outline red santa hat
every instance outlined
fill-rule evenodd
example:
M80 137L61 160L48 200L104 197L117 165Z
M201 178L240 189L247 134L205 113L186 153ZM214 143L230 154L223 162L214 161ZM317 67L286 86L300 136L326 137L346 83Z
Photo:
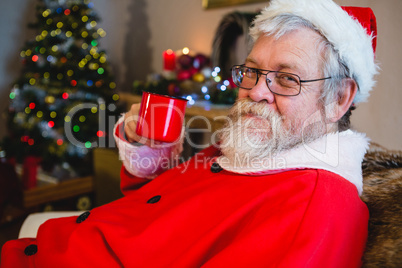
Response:
M313 24L320 32L333 46L338 53L341 60L348 68L351 76L360 87L353 102L357 103L366 101L370 92L375 84L374 76L377 72L378 67L375 62L374 57L376 46L376 36L377 34L376 21L373 11L369 8L353 7L340 7L331 0L271 0L269 5L256 18L250 31L251 35L255 40L260 32L269 32L273 29L269 29L264 22L282 14L293 14L302 18Z

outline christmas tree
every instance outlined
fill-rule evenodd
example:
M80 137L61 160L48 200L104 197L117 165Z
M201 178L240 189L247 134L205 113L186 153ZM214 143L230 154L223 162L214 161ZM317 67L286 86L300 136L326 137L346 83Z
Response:
M56 167L66 170L75 175L85 175L92 172L91 149L105 144L108 126L105 121L110 113L117 113L115 103L119 97L114 91L115 85L108 66L106 53L98 48L98 39L105 36L105 31L97 26L99 19L93 9L93 4L88 0L39 0L36 10L36 22L28 25L38 31L35 39L27 42L21 51L22 63L22 73L15 83L10 94L10 102L8 116L8 135L2 144L8 158L16 158L20 163L28 156L36 156L41 162L42 168L46 171L52 171Z

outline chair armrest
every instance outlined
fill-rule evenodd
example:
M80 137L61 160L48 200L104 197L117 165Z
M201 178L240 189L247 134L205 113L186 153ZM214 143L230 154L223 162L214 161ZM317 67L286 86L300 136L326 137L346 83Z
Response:
M67 211L63 212L47 212L35 213L28 215L28 216L23 223L20 230L18 238L35 238L37 234L38 229L40 225L49 219L62 217L77 216L83 213L81 212L83 211Z

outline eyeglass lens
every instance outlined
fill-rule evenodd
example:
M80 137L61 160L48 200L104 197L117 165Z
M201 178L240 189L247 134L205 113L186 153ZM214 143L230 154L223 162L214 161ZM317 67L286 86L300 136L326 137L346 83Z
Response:
M232 77L234 82L238 87L246 89L251 89L257 84L259 79L261 75L265 75L268 88L274 93L282 95L290 96L299 94L301 88L300 79L297 75L289 73L272 71L272 72L269 71L263 72L257 69L244 66L237 66L232 69Z

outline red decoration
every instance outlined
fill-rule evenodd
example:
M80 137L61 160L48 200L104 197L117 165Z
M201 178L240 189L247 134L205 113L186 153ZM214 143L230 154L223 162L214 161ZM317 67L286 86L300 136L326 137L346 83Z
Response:
M181 81L190 79L192 76L191 71L189 70L180 70L179 72L178 70L177 76L177 80Z
M69 83L73 86L76 86L77 84L76 80L73 80Z
M48 125L51 129L54 125L54 122L53 121L50 121L49 120Z
M201 54L197 54L194 58L193 63L193 67L197 69L198 70L200 70L210 63L209 62L208 58L205 55Z
M68 15L72 12L68 9L66 9L64 12L65 15Z
M236 88L237 87L234 82L232 78L230 77L228 80L230 84L231 89L232 88Z
M176 87L175 83L170 83L168 86L168 94L171 96L175 96L175 87Z
M16 162L17 162L15 157L10 157L6 159L7 163L11 165L15 168L16 164Z
M29 107L31 110L35 108L36 107L35 103L31 103L30 102Z
M176 67L176 57L174 52L170 49L167 50L163 52L164 68L165 71L174 71Z
M62 95L63 100L64 99L68 99L69 95L68 93L64 92Z
M189 71L190 71L191 76L192 76L198 72L199 71L195 68L191 67Z
M24 159L23 166L23 176L22 180L24 189L30 189L36 187L37 183L37 174L38 166L40 162L40 158L38 157L32 156L28 156Z
M192 66L193 62L193 58L191 56L187 55L181 55L178 59L178 63L179 63L182 69L190 69Z
M38 61L38 57L39 58L37 55L33 55L32 58L33 63L34 62Z

